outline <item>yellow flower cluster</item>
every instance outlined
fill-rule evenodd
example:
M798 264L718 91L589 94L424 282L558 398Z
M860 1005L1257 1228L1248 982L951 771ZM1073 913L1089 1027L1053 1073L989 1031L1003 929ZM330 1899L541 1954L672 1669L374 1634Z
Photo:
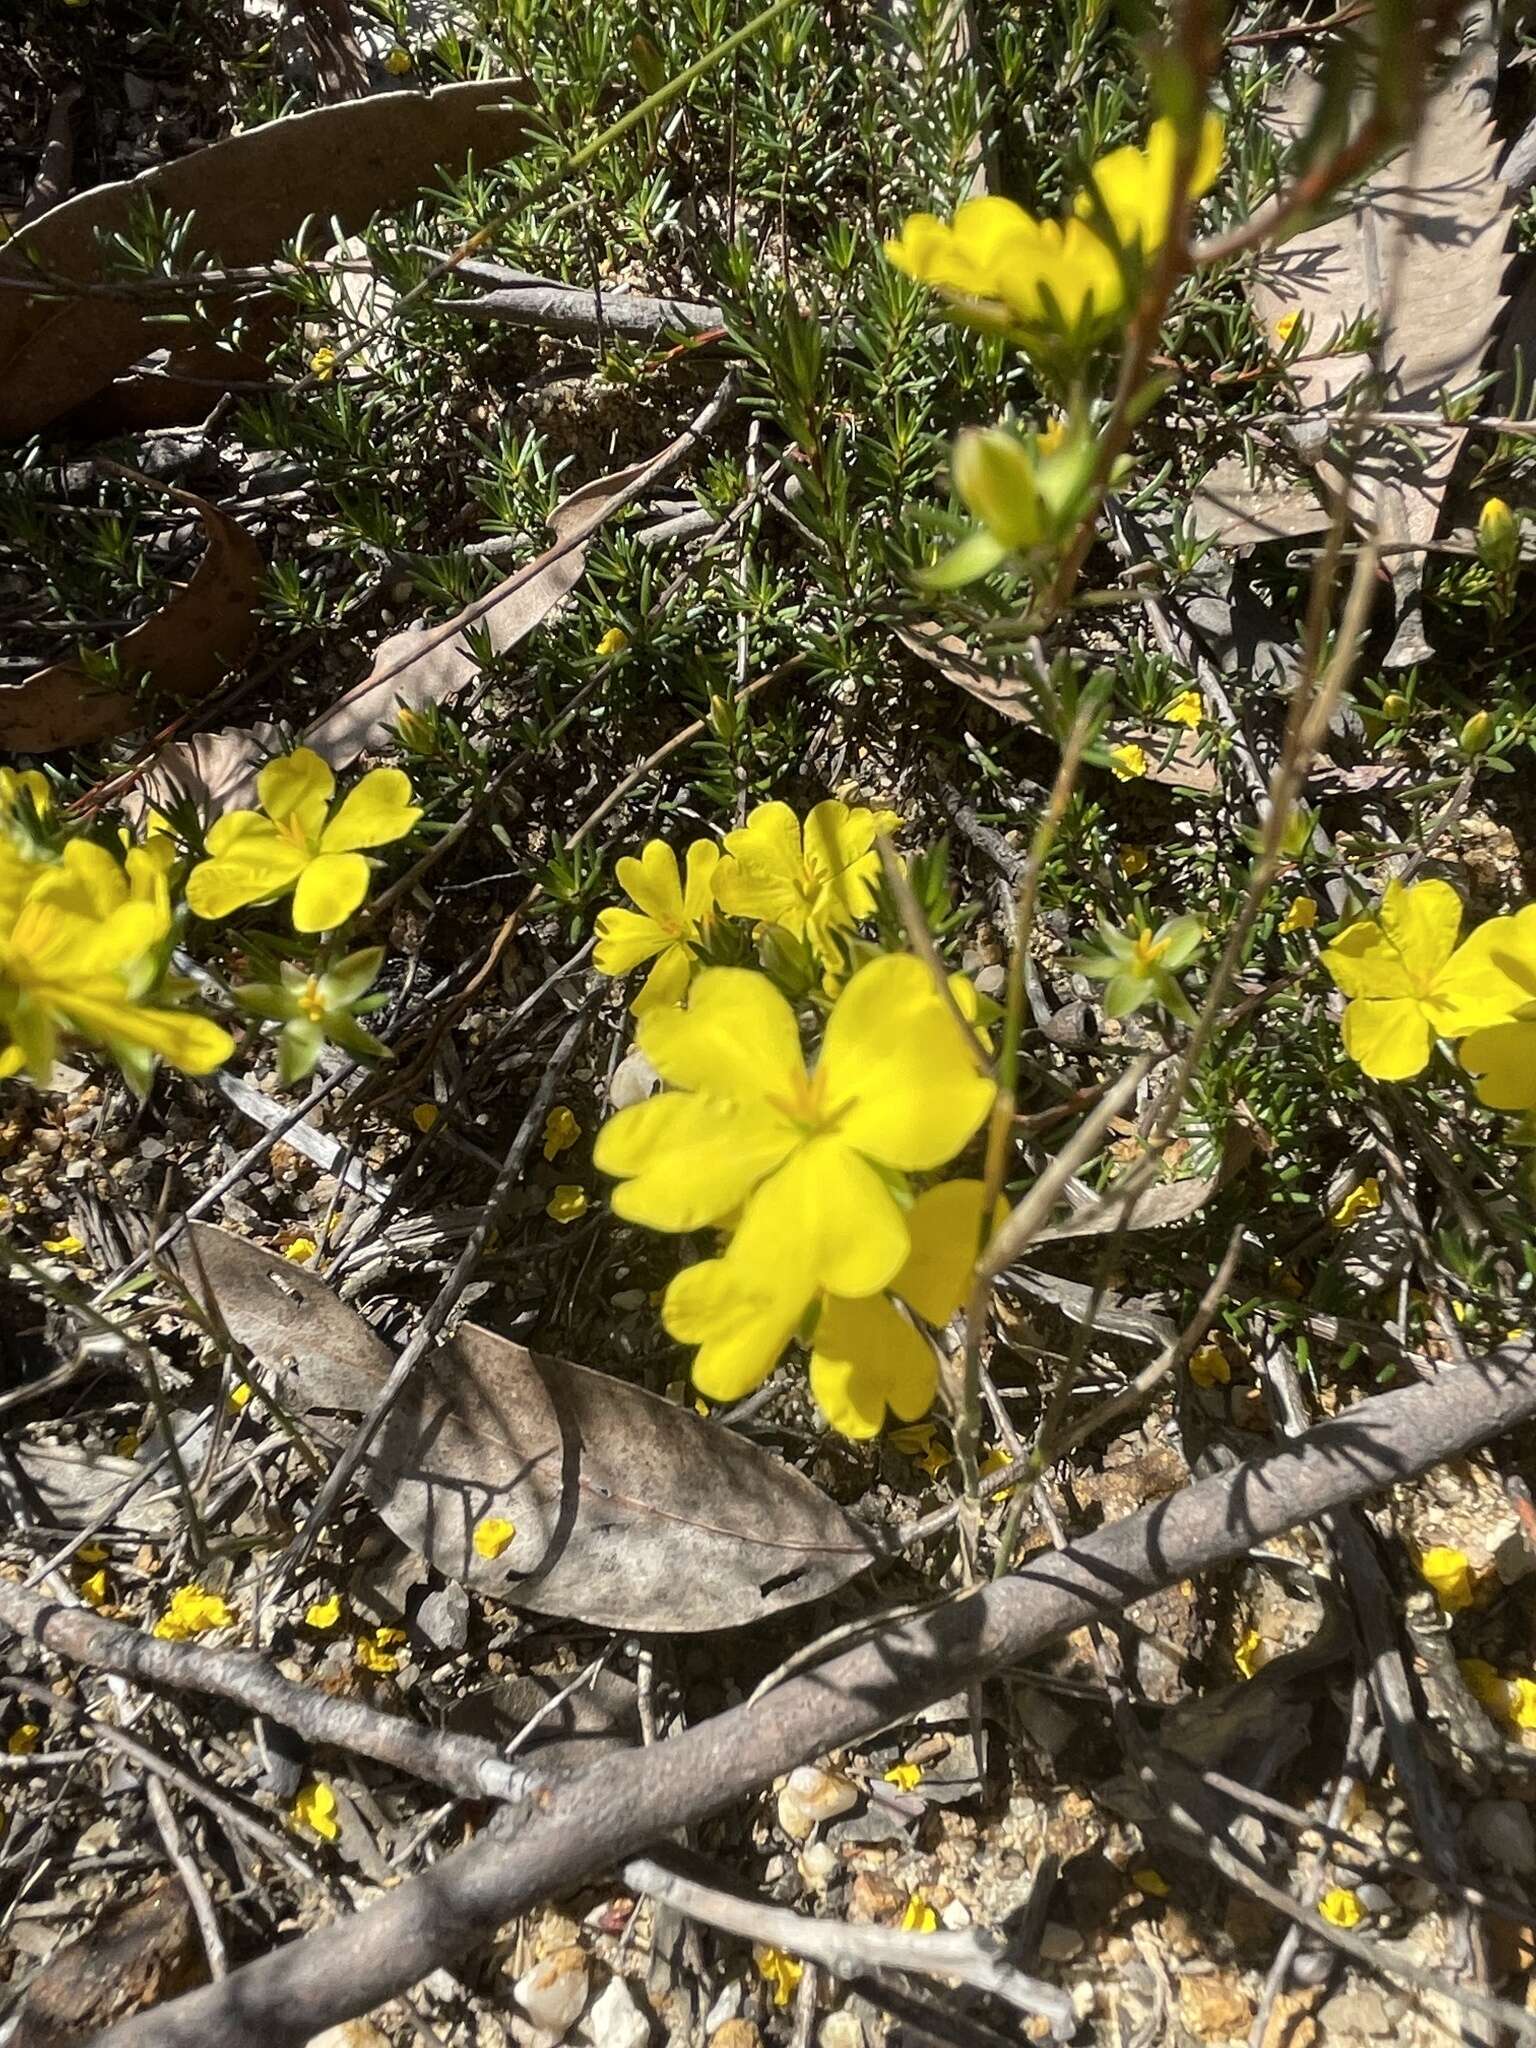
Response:
M636 908L603 910L598 919L594 964L601 974L620 977L649 961L652 969L631 1007L637 1017L681 1002L701 961L718 939L719 914L750 920L760 931L779 934L808 951L834 981L847 968L841 940L872 909L880 865L875 840L898 824L894 814L830 800L817 805L801 823L787 804L773 801L756 807L742 827L726 835L723 849L707 839L690 845L681 874L675 853L663 840L651 840L638 858L619 860L615 876Z
M1425 1069L1437 1040L1459 1040L1462 1065L1476 1078L1476 1091L1483 1104L1498 1110L1536 1109L1536 906L1489 920L1458 944L1463 907L1453 888L1441 881L1427 881L1409 886L1391 881L1376 913L1352 924L1322 952L1322 963L1347 1000L1342 1026L1345 1049L1366 1073L1383 1080L1409 1079Z
M886 249L887 258L907 275L943 293L959 317L971 324L1009 335L1036 356L1064 349L1079 355L1119 324L1138 287L1139 273L1167 239L1179 138L1171 120L1154 121L1145 147L1121 147L1099 161L1065 219L1041 221L1005 197L984 197L965 202L949 224L929 214L913 215ZM1217 116L1205 115L1189 186L1197 198L1212 186L1222 161L1223 129Z
M137 1091L147 1090L157 1057L188 1073L203 1074L222 1064L234 1048L230 1034L208 1018L178 1006L190 986L168 975L174 919L167 875L176 855L173 841L160 836L128 849L122 860L93 840L68 836L53 812L47 781L37 772L0 771L0 1079L23 1072L46 1082L63 1040L74 1039L108 1052Z
M806 1067L795 1011L766 975L743 968L709 967L695 979L686 1008L649 1007L638 1027L639 1047L668 1087L661 1095L620 1111L598 1134L594 1163L619 1182L612 1205L620 1216L662 1231L689 1232L713 1225L732 1232L724 1252L676 1274L663 1299L663 1324L677 1340L697 1346L694 1382L711 1400L735 1400L762 1382L796 1332L810 1332L812 1390L832 1426L853 1437L873 1436L890 1410L910 1422L930 1406L938 1381L933 1348L897 1302L934 1324L948 1321L964 1294L979 1243L982 1189L977 1181L948 1182L914 1198L908 1176L933 1172L957 1156L984 1121L995 1095L974 1038L921 960L888 953L857 968L833 1006L814 1068ZM808 921L816 912L802 901L793 909Z

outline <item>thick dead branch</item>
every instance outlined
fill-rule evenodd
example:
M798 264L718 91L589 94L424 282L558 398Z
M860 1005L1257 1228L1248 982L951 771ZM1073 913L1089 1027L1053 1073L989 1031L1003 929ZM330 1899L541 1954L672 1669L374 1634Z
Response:
M1377 1397L1293 1441L1030 1563L1013 1576L889 1626L765 1695L656 1746L611 1756L594 1768L538 1783L482 1837L357 1915L279 1949L226 1979L130 2020L102 2037L102 2048L227 2048L259 2038L265 2048L295 2048L326 2027L371 2009L450 1959L478 1946L515 1913L631 1857L671 1832L720 1811L805 1759L871 1734L958 1686L1037 1652L1058 1637L1302 1523L1466 1452L1536 1414L1536 1367L1530 1347L1522 1345L1447 1374L1437 1381Z

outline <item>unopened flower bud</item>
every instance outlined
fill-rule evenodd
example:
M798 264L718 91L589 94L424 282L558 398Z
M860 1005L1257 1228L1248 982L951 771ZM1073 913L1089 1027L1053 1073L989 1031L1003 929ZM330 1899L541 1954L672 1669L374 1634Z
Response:
M1507 575L1514 569L1519 557L1519 523L1509 506L1503 499L1491 498L1485 502L1478 520L1477 547L1480 559L1489 570L1497 575Z
M1485 751L1494 737L1495 721L1492 713L1485 709L1472 714L1464 723L1459 736L1459 746L1464 755L1475 756Z
M1412 707L1407 697L1399 692L1389 692L1382 700L1381 709L1384 716L1396 723L1410 716Z

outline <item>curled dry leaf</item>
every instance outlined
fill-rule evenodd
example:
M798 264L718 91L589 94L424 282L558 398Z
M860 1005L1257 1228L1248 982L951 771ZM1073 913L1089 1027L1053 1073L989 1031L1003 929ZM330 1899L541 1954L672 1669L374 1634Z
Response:
M686 1632L742 1625L824 1595L865 1569L881 1554L877 1540L797 1472L715 1422L606 1375L535 1353L478 1326L464 1325L428 1358L382 1426L359 1471L359 1483L391 1530L447 1576L511 1603L612 1628ZM222 1230L198 1224L179 1264L183 1280L276 1377L275 1393L319 1435L344 1442L353 1416L369 1407L391 1366L391 1350L319 1277ZM473 1531L491 1516L512 1523L515 1537L495 1559L477 1554Z
M94 187L22 229L0 253L0 278L25 285L39 279L102 282L102 250L108 236L128 230L136 211L149 204L162 214L195 214L195 244L229 268L265 263L308 222L307 249L314 255L334 237L359 229L378 211L410 202L441 174L501 160L522 148L527 123L521 83L503 78L444 87L430 93L389 93L327 106L258 127L123 182ZM158 303L148 296L92 297L84 318L78 296L13 288L0 291L0 438L20 439L49 425L146 354L181 338L184 329L164 326L163 312L184 303L185 293Z
M115 642L116 672L126 684L146 682L157 695L185 701L204 696L246 652L256 627L256 603L265 567L259 547L243 528L207 500L173 486L159 486L170 497L195 511L207 536L208 548L190 580L150 617ZM55 662L15 685L0 687L0 751L43 752L109 738L143 722L143 707L133 695L94 679L79 660Z
M1308 323L1304 352L1286 371L1304 406L1331 414L1344 391L1370 366L1367 354L1324 354L1331 341L1364 316L1379 323L1385 413L1436 413L1442 393L1467 384L1477 374L1501 305L1512 202L1497 169L1499 146L1489 109L1497 74L1496 42L1485 18L1469 13L1456 75L1432 93L1412 144L1365 179L1350 211L1290 238L1258 266L1250 289L1255 311L1271 335L1282 318L1296 312ZM1398 632L1386 664L1404 667L1430 654L1420 620L1421 547L1434 533L1446 487L1466 430L1458 425L1414 425L1403 434L1380 428L1367 435L1347 476L1326 459L1317 468L1330 488L1346 490L1356 521L1377 524L1382 541L1397 550L1385 559L1398 604ZM1285 135L1302 133L1318 90L1316 82L1295 71L1273 105L1274 126Z
M1066 1221L1042 1229L1032 1242L1047 1243L1072 1238L1158 1227L1188 1220L1245 1166L1259 1143L1253 1131L1243 1122L1234 1122L1229 1128L1220 1162L1212 1175L1149 1187L1137 1197L1119 1194L1113 1184L1099 1198Z

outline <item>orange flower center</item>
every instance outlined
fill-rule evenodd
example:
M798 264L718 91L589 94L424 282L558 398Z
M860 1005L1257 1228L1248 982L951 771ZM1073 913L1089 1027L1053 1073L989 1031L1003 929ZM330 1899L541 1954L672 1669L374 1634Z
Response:
M326 1005L319 992L317 977L311 976L297 1000L297 1005L302 1013L310 1022L320 1023L326 1015Z

